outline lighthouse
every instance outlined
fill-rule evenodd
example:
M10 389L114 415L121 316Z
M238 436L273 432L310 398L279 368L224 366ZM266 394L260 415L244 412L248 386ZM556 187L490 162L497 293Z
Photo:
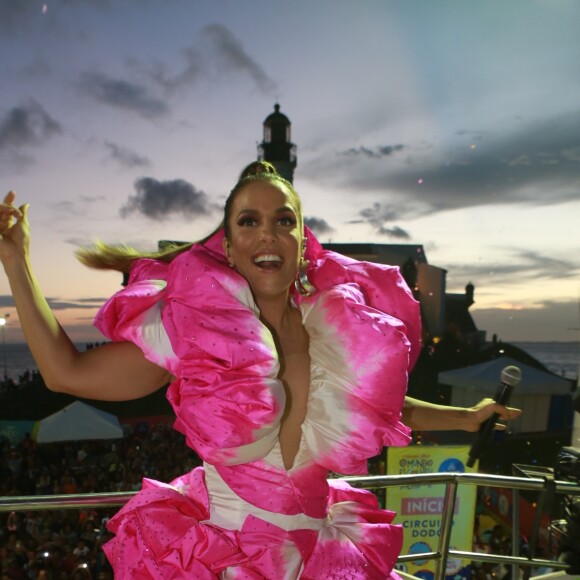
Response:
M274 107L274 112L267 116L263 123L263 140L258 146L258 160L271 162L276 168L279 174L292 183L293 179L294 170L297 165L296 145L291 142L291 123L287 116L280 112L280 106L277 102Z

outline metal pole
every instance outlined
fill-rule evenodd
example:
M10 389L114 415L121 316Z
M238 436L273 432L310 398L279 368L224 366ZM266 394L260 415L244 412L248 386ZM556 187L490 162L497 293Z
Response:
M6 317L0 317L0 323L2 339L2 344L3 366L3 378L5 382L7 379L7 361L5 341L5 326L7 322L7 314Z
M512 495L512 556L516 557L520 557L520 490L514 488ZM512 578L520 578L520 566L517 564L512 564Z
M7 380L7 357L5 341L5 325L3 325L2 328L2 332L3 360L4 380Z
M449 547L451 536L453 521L458 485L458 480L454 479L447 483L444 498L442 518L438 552L440 556L437 562L435 578L445 578L445 575L449 553Z

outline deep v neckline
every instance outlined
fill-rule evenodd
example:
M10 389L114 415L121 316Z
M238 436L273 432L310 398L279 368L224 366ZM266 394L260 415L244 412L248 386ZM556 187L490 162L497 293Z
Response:
M282 454L284 467L287 471L291 470L299 453L303 438L302 427L307 415L311 373L311 361L309 352L297 352L284 357L284 371L278 376L284 386L285 398L285 407L282 415L279 435L280 449Z

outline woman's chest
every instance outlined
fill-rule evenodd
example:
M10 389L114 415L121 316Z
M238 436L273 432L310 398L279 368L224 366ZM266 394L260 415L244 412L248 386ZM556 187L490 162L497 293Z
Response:
M286 405L286 414L291 411L297 412L301 411L305 412L310 388L310 370L311 360L308 351L301 353L295 353L284 357L284 363L281 367L280 379L284 385L287 400Z

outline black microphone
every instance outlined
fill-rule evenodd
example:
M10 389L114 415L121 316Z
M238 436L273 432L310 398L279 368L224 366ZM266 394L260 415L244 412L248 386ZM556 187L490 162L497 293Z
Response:
M508 404L513 388L518 385L521 379L521 371L519 367L515 366L507 366L501 372L500 384L494 397L495 402L505 406ZM471 468L480 455L483 447L487 442L499 417L499 413L495 413L485 421L481 426L474 442L471 447L466 465Z

